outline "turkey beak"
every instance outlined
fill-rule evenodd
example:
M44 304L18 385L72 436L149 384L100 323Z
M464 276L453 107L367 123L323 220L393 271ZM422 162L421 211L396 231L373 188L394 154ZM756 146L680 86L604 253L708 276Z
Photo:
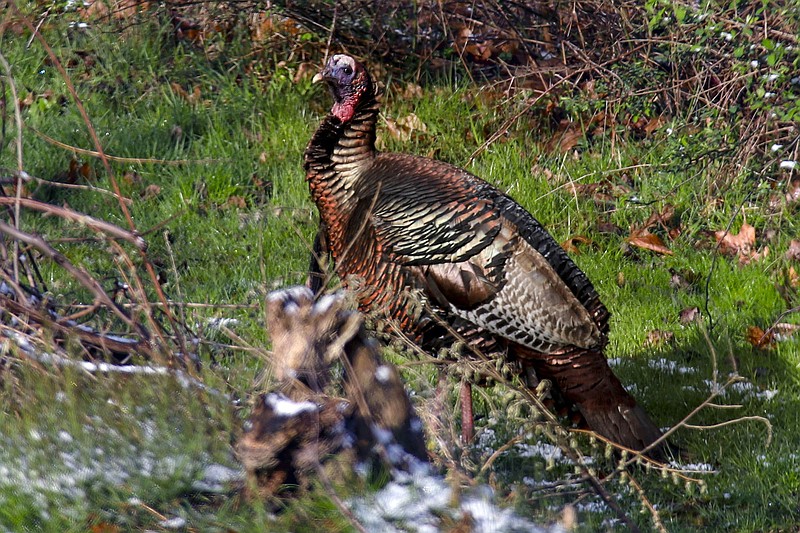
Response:
M319 82L324 81L331 79L332 70L330 65L326 65L325 67L312 78L312 83L315 84Z

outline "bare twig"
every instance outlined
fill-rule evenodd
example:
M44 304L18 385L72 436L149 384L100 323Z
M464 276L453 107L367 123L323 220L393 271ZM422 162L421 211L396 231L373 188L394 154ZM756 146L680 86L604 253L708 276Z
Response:
M172 166L196 164L209 164L226 162L225 160L217 159L205 159L191 160L187 159L177 160L158 159L148 158L135 158L115 156L107 154L101 154L101 152L84 149L63 143L30 126L25 126L38 136L50 144L78 154L98 158L104 157L111 161L129 164L138 164L165 165Z
M17 169L20 174L23 170L22 119L18 95L16 89L16 85L11 72L11 67L4 55L0 51L0 62L5 72L5 78L10 88L14 105L14 110L16 125ZM18 231L20 226L20 211L19 202L22 197L23 184L21 178L17 178L15 195L14 226ZM14 240L14 257L13 261L14 277L15 281L19 281L19 251L18 242Z
M112 301L100 284L84 269L75 265L65 256L53 248L41 237L37 235L21 231L0 220L0 232L4 233L13 238L31 245L37 249L47 257L66 270L80 283L119 318L129 326L137 330L144 339L150 338L146 331L133 321L125 310Z
M148 247L146 241L141 237L134 233L125 230L113 224L67 208L53 205L27 198L19 198L19 199L4 197L0 197L0 205L12 205L17 204L21 206L57 216L77 223L88 227L94 231L101 233L110 237L124 240L132 244L142 251Z

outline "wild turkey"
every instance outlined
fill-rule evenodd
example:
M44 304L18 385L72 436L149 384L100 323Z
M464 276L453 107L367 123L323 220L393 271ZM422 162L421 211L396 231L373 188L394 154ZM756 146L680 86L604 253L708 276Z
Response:
M323 120L306 149L303 162L310 190L320 214L319 247L332 257L337 275L356 293L361 311L381 313L392 325L432 354L460 338L475 350L532 367L539 379L550 379L563 401L576 407L589 428L615 442L640 451L662 435L643 410L625 390L608 365L603 350L607 340L609 314L589 280L533 216L495 187L462 169L440 161L405 154L381 153L374 148L379 107L376 88L364 66L347 55L334 55L314 81L326 81L334 100L330 115Z

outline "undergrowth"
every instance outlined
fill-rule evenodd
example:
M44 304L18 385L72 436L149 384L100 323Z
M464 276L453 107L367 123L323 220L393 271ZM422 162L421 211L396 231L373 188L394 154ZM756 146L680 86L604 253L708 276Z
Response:
M25 194L42 203L69 208L134 231L148 242L146 252L60 217L22 208L18 228L40 237L90 274L123 310L128 310L164 339L154 360L134 352L131 362L180 369L165 376L109 374L75 364L110 356L9 308L2 311L0 499L0 524L7 531L166 528L171 517L199 530L347 530L352 527L323 488L278 510L230 496L231 480L216 492L198 489L210 466L237 469L230 451L257 385L269 381L263 299L270 290L304 282L316 219L301 170L301 153L328 101L309 79L321 62L328 36L286 8L272 12L256 11L247 20L230 11L211 29L215 5L201 5L201 15L141 6L129 25L110 12L76 10L75 4L20 4L4 12L0 40L9 69L3 71L2 196L13 197L18 180L25 177ZM564 82L551 92L525 83L533 74L475 84L468 79L481 71L473 49L456 41L431 55L448 59L448 67L372 62L386 84L379 142L383 149L429 155L467 168L511 194L546 226L592 280L612 314L609 356L620 378L661 427L673 426L713 395L712 402L671 437L701 472L682 473L642 466L603 484L616 503L642 527L661 526L669 530L790 530L799 518L798 375L800 344L792 334L798 300L797 258L788 253L798 234L796 171L782 161L797 161L796 35L785 35L797 13L735 4L716 13L713 3L691 8L678 3L648 2L630 21L630 45L648 52L602 68L596 54L579 69L570 61ZM477 392L478 430L475 446L462 450L457 444L457 378L453 373L442 434L431 435L431 450L457 485L469 477L489 485L511 508L545 522L559 520L566 505L576 508L582 530L623 527L565 455L564 446L587 456L593 476L602 479L617 467L604 445L587 438L537 434L530 404L501 384ZM100 332L118 333L126 321L95 302L96 294L29 242L20 243L39 273L21 264L22 284L34 286L50 307ZM436 370L389 354L401 366L421 408L436 409ZM23 21L34 21L75 87L109 161L106 169L62 73ZM14 240L3 234L3 296L13 276ZM756 228L756 240L745 249L725 247L726 236L742 235L747 224ZM495 44L490 59L512 66L517 56ZM766 334L782 323L782 335L754 339L751 327ZM112 177L135 225L129 229ZM359 20L340 15L338 32ZM356 498L354 487L338 487L342 498ZM501 41L490 35L468 43Z

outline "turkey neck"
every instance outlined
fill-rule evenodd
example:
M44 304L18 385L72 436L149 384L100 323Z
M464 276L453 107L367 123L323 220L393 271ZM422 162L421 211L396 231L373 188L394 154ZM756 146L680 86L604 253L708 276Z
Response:
M378 103L374 91L359 104L351 120L344 124L337 117L330 115L325 118L308 145L304 156L307 179L312 197L319 209L321 218L325 222L339 221L350 214L357 203L357 182L364 171L375 156L375 134L378 111Z

